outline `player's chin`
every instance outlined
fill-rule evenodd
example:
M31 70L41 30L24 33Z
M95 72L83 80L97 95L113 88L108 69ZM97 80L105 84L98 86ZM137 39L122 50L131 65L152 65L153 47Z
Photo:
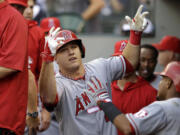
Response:
M80 64L78 63L70 63L69 65L69 69L71 69L75 70L79 68L80 66Z

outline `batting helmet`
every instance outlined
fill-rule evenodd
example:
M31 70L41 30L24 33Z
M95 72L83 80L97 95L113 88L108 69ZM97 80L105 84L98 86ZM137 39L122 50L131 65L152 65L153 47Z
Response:
M176 91L180 92L180 62L171 62L166 66L165 70L160 74L166 76L167 76L172 79L174 84L176 88Z
M49 17L42 19L40 23L40 27L43 28L45 32L48 32L51 28L52 27L54 26L55 28L60 27L61 29L61 25L59 19L55 17Z
M69 30L61 30L59 34L58 33L57 37L64 37L63 43L64 41L64 43L59 46L58 45L57 51L65 45L73 41L76 42L80 49L82 58L86 57L85 56L85 48L81 40L82 39L80 39L75 35L76 34Z
M121 55L128 42L127 40L120 40L122 41L118 41L115 43L114 50L114 54L111 56L117 56Z
M20 5L24 7L27 7L27 0L7 0L9 4L15 4Z

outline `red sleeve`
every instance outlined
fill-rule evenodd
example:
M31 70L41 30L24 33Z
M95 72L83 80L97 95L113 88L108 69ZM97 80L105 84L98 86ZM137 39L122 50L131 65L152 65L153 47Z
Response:
M132 125L131 124L130 122L131 131L131 135L135 135L135 131Z
M124 58L126 65L126 74L129 73L134 72L133 66L131 64L125 57Z
M28 32L27 25L25 22L25 21L22 16L18 15L17 16L13 16L10 18L9 18L8 22L0 22L2 23L6 23L5 27L3 28L3 32L0 38L1 38L0 45L0 66L17 70L22 71L24 67L27 51L27 44Z

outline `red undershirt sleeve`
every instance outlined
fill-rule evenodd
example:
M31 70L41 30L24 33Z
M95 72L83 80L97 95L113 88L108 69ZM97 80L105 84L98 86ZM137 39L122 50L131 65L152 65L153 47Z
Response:
M125 57L124 58L126 65L126 74L129 73L134 72L133 66L131 64Z

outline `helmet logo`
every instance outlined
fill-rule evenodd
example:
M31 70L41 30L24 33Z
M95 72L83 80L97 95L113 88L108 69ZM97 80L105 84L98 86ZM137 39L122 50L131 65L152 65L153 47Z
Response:
M65 40L70 39L72 39L72 37L71 33L67 32L62 32L62 36L63 36Z
M50 28L54 26L55 26L54 21L53 19L49 19L49 22L48 27Z
M123 51L126 46L126 42L125 44L124 40L121 44L121 46L119 50L121 53Z

